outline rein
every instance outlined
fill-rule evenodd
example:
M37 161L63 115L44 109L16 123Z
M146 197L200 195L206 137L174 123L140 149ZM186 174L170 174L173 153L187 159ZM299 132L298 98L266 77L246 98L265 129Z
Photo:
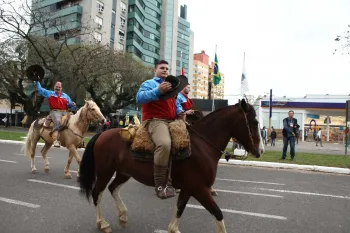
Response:
M197 132L193 129L189 123L185 122L189 129L192 131L204 141L210 145L215 149L225 155L225 158L227 162L228 162L231 157L235 157L235 155L233 153L225 151L223 151L219 149L214 145ZM249 133L249 137L253 146L254 146L252 135L252 133L251 133L247 118L247 114L243 111L245 119L245 122ZM238 120L236 120L235 123L236 124ZM246 158L242 159L240 160L245 160Z
M79 137L83 140L84 136L80 135L72 130L69 126L69 124L67 128L75 135ZM85 122L82 116L82 112L79 117L79 119L81 119L83 123L87 125L89 124L89 120L86 121L88 122ZM86 109L86 111L85 118L88 119L87 117L88 111L88 109Z

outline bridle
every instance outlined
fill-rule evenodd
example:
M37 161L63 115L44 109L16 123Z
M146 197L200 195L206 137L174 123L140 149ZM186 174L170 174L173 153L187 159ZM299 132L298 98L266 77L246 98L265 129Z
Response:
M89 125L92 121L91 119L89 122L88 115L89 109L89 105L90 104L86 103L86 112L85 116L86 122L82 116L82 114L80 114L79 119L81 119L81 120L85 125ZM84 137L81 135L73 131L69 126L68 124L68 129L75 135L79 137L83 140Z
M235 155L233 153L225 151L223 151L219 149L214 145L197 132L193 129L189 123L185 122L189 129L192 131L204 141L210 145L215 149L225 155L225 158L227 162L228 162L231 157L235 157ZM243 110L244 117L245 121L248 131L249 137L253 147L254 147L254 141L252 137L252 134L249 125L247 117L247 113ZM238 120L238 119L234 122L234 124L235 126ZM247 157L243 158L240 160L245 160Z

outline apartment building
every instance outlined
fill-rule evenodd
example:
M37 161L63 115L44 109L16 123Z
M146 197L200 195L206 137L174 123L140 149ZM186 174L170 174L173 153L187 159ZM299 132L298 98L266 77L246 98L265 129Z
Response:
M45 31L43 26L39 24L35 25L33 30L33 34L47 36L57 40L61 40L67 36L68 38L68 44L89 43L98 43L110 46L111 49L124 50L126 42L126 36L127 0L47 0L33 0L32 5L32 9L36 11L46 23L45 24Z
M187 6L183 4L180 8L180 15L178 18L177 42L177 46L176 51L177 55L176 62L176 73L174 74L178 75L181 73L181 69L184 68L185 75L189 77L192 77L193 73L192 74L192 69L189 68L193 66L193 61L192 57L193 51L193 32L190 28L190 24L187 20Z
M193 75L191 79L189 80L191 85L191 88L190 97L200 99L208 99L208 94L209 62L209 56L202 49L201 53L194 54L193 57Z

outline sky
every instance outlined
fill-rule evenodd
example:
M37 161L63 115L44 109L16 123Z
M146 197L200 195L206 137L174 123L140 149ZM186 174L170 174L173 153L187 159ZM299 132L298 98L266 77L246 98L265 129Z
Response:
M203 49L210 57L210 61L214 60L215 48L216 44L220 70L225 76L225 96L240 94L240 83L243 66L243 55L245 51L245 68L250 94L257 95L265 95L271 88L275 96L303 97L307 94L350 94L350 56L339 53L333 55L334 50L340 46L335 41L336 36L343 33L350 24L350 0L247 0L243 1L233 0L217 0L213 1L191 0L179 0L179 5L187 4L187 16L194 34L194 53L200 53Z

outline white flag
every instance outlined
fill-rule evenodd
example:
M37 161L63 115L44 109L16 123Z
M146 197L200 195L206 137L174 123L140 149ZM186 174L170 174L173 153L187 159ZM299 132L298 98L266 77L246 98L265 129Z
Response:
M248 85L248 81L246 76L245 67L245 55L244 53L243 69L241 80L241 95L244 96L249 90Z

